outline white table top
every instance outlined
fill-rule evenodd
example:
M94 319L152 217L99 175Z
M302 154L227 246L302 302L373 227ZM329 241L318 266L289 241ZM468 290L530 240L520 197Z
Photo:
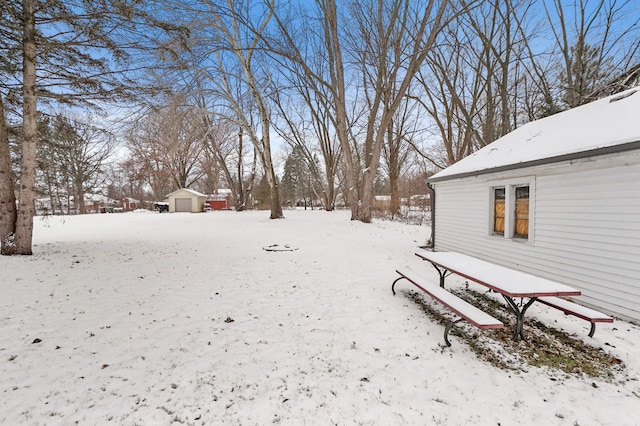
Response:
M502 266L456 252L434 252L423 250L415 253L418 257L431 262L451 272L490 288L509 297L517 298L524 297L565 296L580 296L581 292L567 285Z

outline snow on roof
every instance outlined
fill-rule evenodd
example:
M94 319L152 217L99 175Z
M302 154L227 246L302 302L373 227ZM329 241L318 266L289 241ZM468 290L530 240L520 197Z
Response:
M216 201L227 200L228 196L229 195L221 194L208 194L207 197L207 201Z
M177 190L172 192L166 196L168 197L172 195L181 191L185 191L190 193L196 196L201 197L206 197L206 195L194 190L186 188L181 188Z
M444 180L462 175L472 174L508 166L512 166L522 163L525 167L530 162L568 155L640 141L640 86L539 120L529 122L431 177L430 181Z

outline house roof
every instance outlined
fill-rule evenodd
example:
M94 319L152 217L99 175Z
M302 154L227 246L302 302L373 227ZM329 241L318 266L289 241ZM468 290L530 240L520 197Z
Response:
M640 149L640 86L539 120L527 123L463 159L432 176L428 181L433 182L530 166L635 149Z
M177 190L172 192L166 196L167 198L179 192L187 192L195 196L202 197L206 197L206 195L201 193L197 191L186 188L181 188Z

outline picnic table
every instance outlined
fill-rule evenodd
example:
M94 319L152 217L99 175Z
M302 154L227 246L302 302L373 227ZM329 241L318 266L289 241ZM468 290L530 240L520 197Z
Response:
M523 327L525 312L540 297L580 296L582 292L564 284L498 265L460 253L452 252L434 252L423 250L415 253L418 257L431 263L440 275L440 287L444 287L444 279L452 273L461 276L491 289L501 294L516 317L516 325L513 338L517 340L524 339Z

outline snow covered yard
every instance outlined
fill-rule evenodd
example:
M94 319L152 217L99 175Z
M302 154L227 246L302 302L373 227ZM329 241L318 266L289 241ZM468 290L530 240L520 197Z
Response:
M636 413L640 405L640 327L621 321L599 325L593 340L586 337L587 323L538 306L529 311L543 322L566 330L623 360L626 372L610 380L563 374L543 368L502 370L478 359L468 346L453 336L451 348L443 348L442 329L406 296L411 286L398 284L399 295L390 294L396 266L409 266L437 278L437 272L412 254L428 237L429 228L384 221L367 225L349 220L349 212L285 211L286 220L268 220L268 212L214 212L203 214L166 214L138 213L36 218L33 257L0 257L0 425L66 425L73 424L162 425L367 424L374 425L431 424L454 425L480 424L639 425ZM275 244L298 248L292 251L264 251Z

